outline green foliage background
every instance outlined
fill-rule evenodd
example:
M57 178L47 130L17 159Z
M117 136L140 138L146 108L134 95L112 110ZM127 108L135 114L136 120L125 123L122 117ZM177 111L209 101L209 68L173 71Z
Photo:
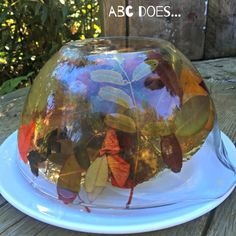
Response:
M96 37L101 33L99 18L99 5L97 0L0 0L0 88L0 95L11 91L18 87L27 85L29 79L34 77L45 62L65 43L72 40Z

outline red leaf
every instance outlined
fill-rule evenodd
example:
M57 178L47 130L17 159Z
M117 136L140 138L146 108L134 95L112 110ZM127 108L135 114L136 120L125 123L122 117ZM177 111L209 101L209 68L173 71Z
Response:
M63 204L68 204L72 203L75 199L77 197L78 193L70 191L70 190L65 189L58 186L57 187L57 191L59 200L63 201L65 203Z
M164 85L165 85L167 90L169 91L171 95L178 95L181 101L183 96L183 91L181 87L180 86L177 76L171 65L166 61L162 61L161 63L160 61L156 70L157 74L160 76L160 79Z
M152 73L145 81L144 83L145 87L149 88L151 90L161 89L165 86L164 85L160 79L159 75L156 73Z
M129 176L130 172L130 164L128 163L119 156L117 155L113 155L115 156L108 156L107 158L109 167L111 171L112 175L112 185L114 185L118 187L124 187L127 180Z
M161 137L161 151L163 159L163 160L168 167L174 172L180 172L180 171L182 167L183 158L182 155L182 151L179 143L175 135L173 134L169 134L171 135Z
M183 94L183 90L180 85L179 82L178 78L174 70L170 64L157 52L150 52L148 56L147 60L154 59L158 60L158 65L154 71L153 72L157 74L156 76L152 75L152 78L147 81L146 82L146 87L148 83L149 85L151 90L158 89L164 84L172 96L175 95L179 96L180 100L182 101ZM159 82L161 81L162 83Z
M109 154L114 155L119 153L120 152L120 148L116 133L114 129L109 129L106 134L103 145L100 151L100 156L103 156L105 154Z
M18 141L18 146L20 154L21 157L24 162L27 163L27 155L30 149L31 143L32 138L35 130L35 122L31 121L30 124L26 125L24 124L19 128Z
M135 147L135 136L132 134L130 134L122 132L117 132L117 136L119 143L121 149L125 151L129 151L131 149Z
M148 60L155 59L159 61L162 61L163 59L163 57L159 52L155 51L150 51L148 54Z

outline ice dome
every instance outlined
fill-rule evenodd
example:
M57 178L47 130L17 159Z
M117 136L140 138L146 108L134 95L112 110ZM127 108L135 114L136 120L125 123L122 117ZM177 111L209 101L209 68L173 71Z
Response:
M92 207L136 208L162 205L189 198L193 192L190 186L195 184L193 176L198 174L195 172L212 161L207 159L214 150L207 151L202 148L212 130L215 123L215 109L208 91L199 73L184 55L168 42L158 39L127 37L114 37L70 42L60 49L45 65L40 71L33 84L26 100L18 133L19 158L18 163L21 170L27 179L42 193L60 200L67 204L72 203Z

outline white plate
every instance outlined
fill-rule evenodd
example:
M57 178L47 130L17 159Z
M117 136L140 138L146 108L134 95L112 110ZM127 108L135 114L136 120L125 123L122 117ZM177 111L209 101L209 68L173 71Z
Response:
M1 161L0 164L0 192L6 200L18 209L26 214L39 220L53 225L73 230L88 232L114 234L133 233L144 232L166 228L190 221L206 213L214 208L224 201L234 189L235 185L225 194L221 197L211 201L205 201L197 204L190 201L167 206L133 210L96 209L92 209L90 214L86 212L81 208L75 206L71 207L60 202L46 197L40 193L28 183L20 172L16 163L17 151L17 131L7 138L0 148ZM222 138L231 159L232 163L236 156L236 148L227 136L222 133Z

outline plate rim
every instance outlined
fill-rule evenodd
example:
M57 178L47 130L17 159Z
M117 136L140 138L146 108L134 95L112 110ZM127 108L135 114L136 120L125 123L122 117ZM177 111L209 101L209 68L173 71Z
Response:
M131 233L138 233L164 229L182 224L197 218L205 214L213 209L222 203L231 193L234 190L236 183L231 189L220 198L216 199L216 200L200 203L185 207L181 209L185 211L183 215L176 215L175 217L164 219L160 222L153 217L149 216L151 221L148 223L144 223L129 225L124 225L119 227L115 224L94 225L93 223L89 224L81 222L72 223L62 219L63 218L55 218L49 216L51 215L46 215L39 211L31 210L29 206L18 201L17 200L17 195L13 196L8 193L4 190L4 186L0 185L0 194L13 206L25 214L33 218L42 222L56 226L62 228L90 233L116 234ZM227 135L222 132L222 139L225 144L227 150L231 148L236 149L234 145ZM6 142L16 134L17 130L10 135L5 140L0 146L0 150L5 142ZM149 210L151 211L155 211L155 207ZM43 195L39 196L47 200ZM18 174L22 175L18 170L17 176ZM32 192L37 191L32 188ZM137 211L136 209L131 211ZM146 219L147 215L144 216ZM181 212L181 210L177 211Z

